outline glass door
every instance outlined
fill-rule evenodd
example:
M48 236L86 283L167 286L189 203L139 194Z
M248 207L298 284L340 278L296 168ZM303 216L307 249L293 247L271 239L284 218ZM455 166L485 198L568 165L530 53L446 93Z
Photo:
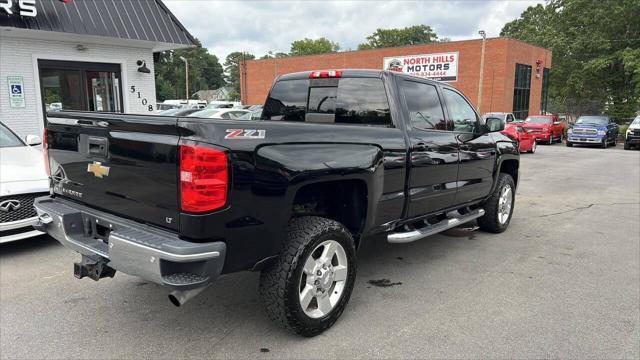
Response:
M43 111L78 110L104 112L123 112L120 65L113 64L43 60L38 61L39 66Z

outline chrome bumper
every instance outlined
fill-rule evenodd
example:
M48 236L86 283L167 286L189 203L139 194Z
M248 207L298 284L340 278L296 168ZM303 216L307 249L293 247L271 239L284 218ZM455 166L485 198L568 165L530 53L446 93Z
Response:
M598 144L602 142L603 138L604 137L578 137L568 136L567 141L574 143L581 143Z
M138 276L152 282L178 289L187 289L201 287L216 279L222 271L227 245L223 242L193 243L180 239L176 234L100 211L59 198L43 197L36 199L34 203L39 220L35 228L44 231L64 245L89 258L106 264L110 267L128 274Z

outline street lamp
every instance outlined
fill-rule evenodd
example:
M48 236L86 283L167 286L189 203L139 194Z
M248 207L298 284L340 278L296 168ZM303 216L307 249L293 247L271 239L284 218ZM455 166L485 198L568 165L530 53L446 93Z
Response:
M185 64L185 92L187 102L189 99L189 79L188 70L189 64L188 66L188 61L185 57L181 56L179 57Z
M478 32L482 38L481 57L480 64L480 68L479 85L478 92L477 109L480 114L482 114L481 108L482 100L483 80L483 76L485 53L486 37L486 33L483 29Z

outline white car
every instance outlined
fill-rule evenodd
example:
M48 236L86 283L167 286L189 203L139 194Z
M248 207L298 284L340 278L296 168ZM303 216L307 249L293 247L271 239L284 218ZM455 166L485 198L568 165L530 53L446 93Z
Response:
M43 142L39 136L30 135L26 136L25 141L21 139L0 121L0 244L43 234L32 227L37 221L37 215L33 205L34 198L49 194L49 181L45 169L43 152L38 148L33 146Z
M250 111L242 109L228 108L217 109L204 109L200 111L189 114L188 117L214 118L219 119L226 119L243 120L242 116L246 114L250 113Z

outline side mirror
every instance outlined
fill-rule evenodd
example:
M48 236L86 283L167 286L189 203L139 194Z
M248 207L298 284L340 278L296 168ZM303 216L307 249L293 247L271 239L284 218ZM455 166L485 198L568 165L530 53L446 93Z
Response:
M42 143L42 139L38 136L34 135L27 135L25 138L25 142L30 146L38 145Z
M493 117L489 117L487 118L486 119L486 125L485 125L489 132L496 132L503 131L505 128L505 124L502 119Z

